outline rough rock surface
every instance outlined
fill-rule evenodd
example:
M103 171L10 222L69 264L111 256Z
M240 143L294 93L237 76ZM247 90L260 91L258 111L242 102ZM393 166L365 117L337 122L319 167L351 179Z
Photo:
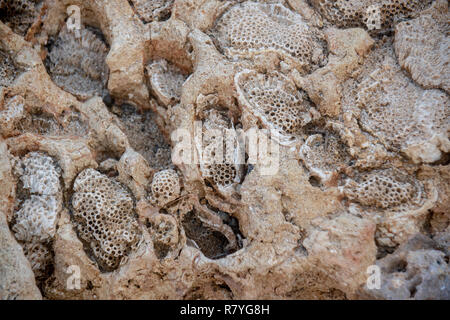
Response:
M449 245L450 241L450 112L448 60L448 1L371 0L367 1L322 0L24 0L18 1L0 0L0 299L450 299Z
M2 263L0 265L0 299L5 300L30 299L42 299L42 296L36 284L35 277L31 268L30 264L25 256L23 251L19 244L17 243L9 229L4 212L1 212L0 219L0 258Z

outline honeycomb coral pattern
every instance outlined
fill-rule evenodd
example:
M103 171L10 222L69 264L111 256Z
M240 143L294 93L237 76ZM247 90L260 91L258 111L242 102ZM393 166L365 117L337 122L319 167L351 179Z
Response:
M79 174L74 183L72 202L74 221L80 237L90 248L97 262L102 269L106 271L111 271L117 268L130 251L136 246L139 240L140 236L139 226L135 217L133 198L129 192L117 182L98 172L93 169L86 169Z
M386 67L374 71L369 78L363 81L359 88L357 105L362 108L361 117L361 123L363 128L378 138L388 148L395 151L406 150L412 145L427 143L437 136L447 137L450 120L449 98L444 92L437 90L425 90L415 85L400 71L398 66L394 63L386 61ZM440 154L430 160L422 159L430 162L439 159Z
M157 172L154 176L151 185L151 194L152 202L156 203L159 207L163 207L166 204L178 198L180 194L180 186L179 177L175 170L170 169Z
M422 196L422 187L420 183L401 171L394 169L385 169L383 170L375 170L361 175L355 180L349 180L344 188L346 196L351 200L356 201L366 206L374 206L382 209L393 208L401 206L413 206L419 204Z
M108 68L105 61L108 52L108 48L97 33L95 29L88 27L82 27L78 37L75 32L69 31L65 25L50 48L48 55L45 61L45 64L52 79L58 86L82 99L86 99L95 95L102 96L106 93L106 85L108 77Z
M240 93L241 103L248 108L270 128L288 137L291 137L299 133L302 127L312 120L308 111L309 106L292 83L285 77L276 71L269 74L260 74L253 72L244 72L236 77L236 85Z
M333 174L346 164L349 158L342 141L338 138L328 133L323 134L316 134L309 137L300 149L300 157L304 162L307 168L311 171L313 175L317 175L324 182L325 182L332 178Z
M153 21L157 21L166 20L170 15L174 0L130 0L132 4L136 10L140 18L144 23L148 23Z
M57 216L61 208L61 188L59 179L61 173L59 168L55 166L53 159L46 155L36 152L31 152L25 156L23 160L19 162L15 169L16 173L20 175L21 188L22 192L26 198L21 205L20 209L14 214L15 222L13 228L16 238L21 241L28 242L43 242L49 240L55 235Z
M203 166L203 176L208 179L212 181L215 185L225 187L234 183L236 179L237 175L237 171L234 165L230 163L224 163L220 164L208 164Z
M398 24L396 30L394 47L398 57L399 64L410 73L413 79L422 86L427 89L436 88L441 88L450 94L450 58L448 53L450 50L450 43L448 23L448 8L444 12L423 15L416 19Z
M206 112L206 118L203 123L203 142L201 168L203 177L217 186L222 187L227 187L239 181L239 168L240 164L238 160L234 158L234 152L236 149L236 145L233 139L231 122L223 112L215 109L211 109Z
M23 188L34 194L47 195L51 195L56 194L62 190L59 183L60 169L55 167L53 159L39 153L30 153L22 162L24 169L20 179L23 185Z
M56 197L48 196L38 196L32 195L30 199L26 199L23 203L20 210L15 213L15 218L16 222L12 229L15 233L16 239L27 242L37 241L42 242L49 240L55 235L57 216L61 209L61 205Z
M403 19L414 17L422 10L428 7L432 2L432 0L377 0L359 1L337 0L312 0L311 3L318 11L332 23L337 26L342 28L359 27L365 27L370 30L374 30L378 29L383 31L390 30L394 23Z
M0 4L0 16L2 21L7 25L15 32L23 36L27 33L27 31L37 18L39 13L37 9L37 4L41 1L33 0L3 0Z
M318 41L315 36L313 31L306 23L301 16L291 11L279 4L263 4L248 1L244 3L235 5L224 14L218 21L216 27L217 31L217 40L227 56L231 57L236 56L249 56L266 51L275 51L292 58L301 66L307 68L311 65L313 53L316 48L321 48Z
M3 87L7 87L12 85L13 81L17 78L18 74L19 74L17 69L16 69L12 60L8 54L0 50L0 90L2 86Z
M55 235L57 220L62 207L62 197L60 181L60 169L55 164L52 158L42 153L36 152L30 152L23 159L18 161L15 168L15 173L20 176L19 193L19 198L25 199L20 203L20 209L14 213L14 222L12 229L16 238L22 246L25 254L31 264L36 277L40 277L44 275L46 270L52 259L52 254L48 247Z
M147 67L147 71L149 75L149 81L153 90L155 94L162 103L167 106L170 104L174 104L180 100L182 86L186 78L181 72L178 68L170 64L165 60L159 60L154 62Z

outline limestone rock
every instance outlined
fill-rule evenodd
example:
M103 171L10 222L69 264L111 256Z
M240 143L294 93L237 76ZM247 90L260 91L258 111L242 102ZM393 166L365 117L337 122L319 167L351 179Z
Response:
M448 4L443 0L432 1L380 0L360 1L326 0L99 0L0 0L0 299L449 299L448 251L450 230L450 199L448 61ZM380 289L369 288L374 270L380 270Z
M25 256L21 247L15 240L8 227L6 217L2 211L0 214L0 257L1 262L0 267L0 276L1 280L0 285L0 299L5 300L11 300L22 299L26 300L31 299L42 299L42 295L36 285L33 272L32 272L30 264Z

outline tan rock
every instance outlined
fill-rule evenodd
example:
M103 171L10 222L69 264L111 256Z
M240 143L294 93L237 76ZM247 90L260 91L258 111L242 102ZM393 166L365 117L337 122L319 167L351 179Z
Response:
M445 85L446 51L442 49L446 8L444 1L398 1L386 0L354 1L290 0L284 1L142 0L46 0L42 7L29 4L23 12L8 7L9 16L0 21L0 238L0 298L93 299L334 299L383 298L448 299L449 192L448 153L448 96ZM367 291L368 271L379 265L382 279L379 291ZM221 149L231 149L231 156L218 163L205 163L221 154ZM233 138L236 132L247 134L247 142ZM29 166L30 159L41 159L44 166ZM423 69L418 60L439 67ZM72 28L80 12L80 26Z
M5 300L37 300L42 299L42 295L36 285L33 272L32 272L30 264L23 254L23 250L15 240L8 227L6 216L3 211L0 211L0 280L0 299Z

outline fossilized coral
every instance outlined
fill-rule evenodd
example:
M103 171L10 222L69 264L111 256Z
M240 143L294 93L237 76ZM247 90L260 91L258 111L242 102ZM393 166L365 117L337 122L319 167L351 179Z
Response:
M257 73L250 71L245 71L236 75L235 84L239 94L240 103L243 107L247 108L266 125L268 129L272 129L276 132L280 133L280 142L287 143L300 133L301 128L311 121L312 117L309 111L311 107L305 96L300 93L292 82L281 74L275 72L267 75Z
M186 78L178 68L169 64L166 60L160 60L154 62L147 67L147 71L149 75L149 80L152 88L159 100L165 105L173 104L179 101L181 96L181 87L184 82Z
M439 160L442 151L448 153L449 143L447 134L450 114L449 107L450 100L446 94L438 90L424 90L403 75L398 66L391 58L387 58L385 66L375 70L361 83L358 95L357 104L363 109L361 115L361 123L363 128L379 138L386 147L395 150L404 152L415 161L433 162Z
M313 176L317 176L321 181L323 183L333 182L336 183L338 172L348 164L350 158L345 148L339 138L326 132L325 134L317 134L309 136L300 149L300 157L311 172Z
M124 132L127 136L130 142L131 146L143 156L151 167L157 170L166 169L171 166L171 148L156 121L157 114L149 110L141 113L131 106L127 105L122 105L120 109L115 107L113 109L117 114L124 129Z
M154 176L151 185L151 196L152 202L156 203L161 207L170 202L176 199L180 194L180 184L178 174L172 169L158 171Z
M137 1L129 0L46 0L26 34L9 23L0 23L0 218L0 265L3 276L0 297L62 299L184 299L188 298L275 299L439 298L446 298L449 231L448 98L445 73L446 62L445 39L446 1L405 1L390 0L354 1L259 0L255 1L187 0ZM380 265L384 281L379 291L365 292L368 266ZM80 7L81 30L68 31L66 10L71 4ZM67 288L67 266L78 266L82 275L77 291ZM273 171L266 171L266 160L272 160ZM184 153L190 162L170 154ZM426 244L418 249L416 237ZM12 21L22 15L15 11ZM179 150L184 141L189 148Z
M136 245L139 240L139 228L134 215L134 204L131 195L118 183L92 169L87 169L80 173L74 183L74 194L72 200L73 211L77 229L81 238L86 241L101 267L110 270L118 267L122 260L128 253Z
M351 200L355 200L364 205L369 206L373 206L386 209L387 208L398 207L402 205L418 205L422 199L422 187L410 177L404 173L402 173L397 170L387 169L388 170L374 171L362 175L357 182L351 181L345 186L345 193Z
M381 30L385 31L392 28L392 24L406 18L412 18L432 3L431 0L421 1L423 0L372 0L368 1L324 0L313 0L312 3L324 16L337 26L345 28L352 27L365 27L371 30Z
M149 227L152 237L157 256L160 258L164 258L179 245L181 237L177 222L175 218L169 215L162 214L151 217L147 223Z
M433 8L422 14L416 19L406 22L399 23L396 28L394 47L398 57L399 63L402 67L409 71L413 79L425 88L440 88L449 93L450 89L450 59L448 53L450 49L450 41L448 35L448 4L444 0L437 8Z
M242 4L237 4L230 9L220 18L216 24L217 34L217 39L222 49L229 57L238 56L250 56L267 51L274 51L291 58L302 68L309 70L313 63L319 64L318 55L323 54L321 45L317 36L318 31L314 31L303 19L301 16L278 4L260 4L249 1Z
M48 246L55 236L57 220L62 209L62 197L60 181L60 170L54 163L53 159L43 154L35 152L31 152L17 163L15 171L20 178L23 197L19 210L14 213L14 223L12 230L16 238L23 246L25 255L28 259L37 277L44 276L47 267L52 263L52 255Z
M11 27L14 31L22 35L25 35L30 27L35 21L38 17L39 13L38 7L41 1L37 0L5 0L0 2L0 12L1 20Z
M200 167L203 177L211 182L219 188L226 188L240 182L242 178L242 169L243 161L242 157L239 153L239 145L231 122L226 113L222 111L213 108L205 111L205 118L203 124L203 138L198 150L201 154Z
M50 47L46 61L46 65L53 80L58 85L69 92L83 99L96 95L103 96L108 79L108 68L105 61L108 50L107 46L91 28L84 27L80 30L70 30L65 26L60 32L54 42Z
M174 0L154 0L150 1L146 0L131 0L131 2L134 6L140 18L146 23L151 22L157 20L161 20L170 16L171 9L173 5Z

